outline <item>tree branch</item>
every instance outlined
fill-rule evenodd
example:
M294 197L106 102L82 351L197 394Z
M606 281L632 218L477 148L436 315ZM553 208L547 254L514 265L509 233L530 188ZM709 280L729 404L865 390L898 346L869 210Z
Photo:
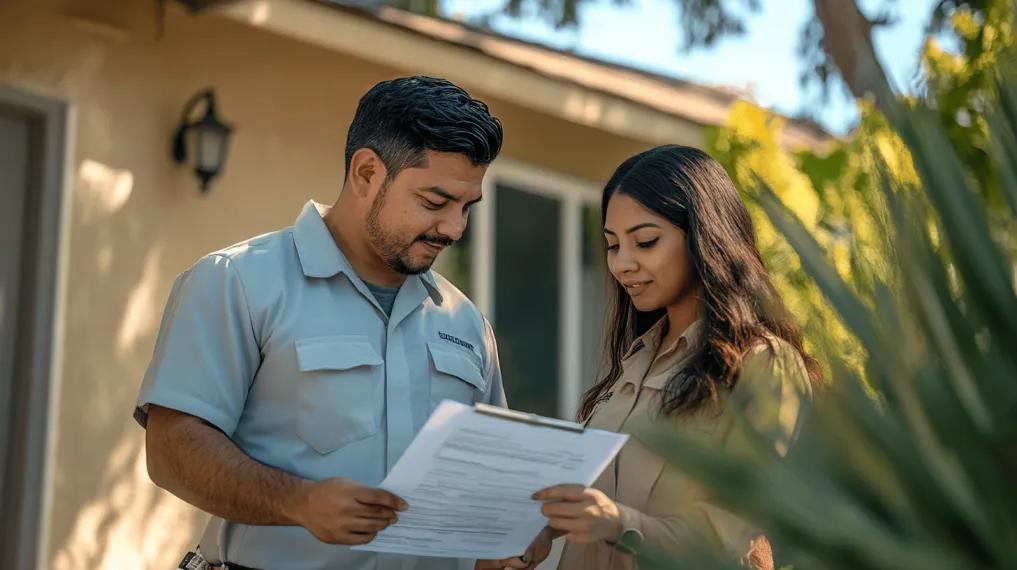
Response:
M867 19L857 6L855 0L814 0L816 15L823 27L823 46L840 73L852 94L858 98L872 98L877 108L885 113L890 112L894 103L894 96L885 74L875 54L872 39L872 30L874 23Z

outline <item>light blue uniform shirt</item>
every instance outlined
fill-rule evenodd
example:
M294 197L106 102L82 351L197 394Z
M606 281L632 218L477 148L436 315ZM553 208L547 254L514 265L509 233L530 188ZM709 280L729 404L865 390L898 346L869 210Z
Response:
M260 462L309 479L345 477L367 486L379 485L441 400L506 405L492 328L476 307L448 281L432 272L406 278L388 317L335 243L321 216L322 207L309 201L292 227L258 237L204 257L176 279L164 314L155 350L138 397L136 417L144 426L147 404L156 404L202 418L226 433L245 453ZM373 554L322 543L302 527L248 525L225 522L213 516L200 543L206 558L265 569L433 569L472 568L472 561Z

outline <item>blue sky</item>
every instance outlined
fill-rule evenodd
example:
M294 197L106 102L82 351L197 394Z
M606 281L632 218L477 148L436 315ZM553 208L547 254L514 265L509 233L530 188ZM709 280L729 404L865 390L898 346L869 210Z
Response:
M829 129L841 133L852 125L856 117L853 104L843 89L837 88L827 103L820 103L815 88L804 91L797 80L802 66L796 51L802 25L812 14L812 0L762 0L762 11L748 18L748 34L740 38L725 39L711 48L680 52L681 36L673 0L631 0L626 6L618 6L610 0L593 0L581 13L581 27L573 30L559 30L535 17L525 17L519 20L498 16L491 20L492 27L499 32L594 57L610 60L659 73L709 84L727 85L750 89L759 103L788 114L798 114L807 111ZM891 28L878 31L875 37L877 52L896 85L906 90L913 85L924 28L935 0L897 0L890 4L898 22ZM497 10L505 0L443 0L446 15L463 17L468 21L480 14ZM883 6L883 0L861 0L863 10Z

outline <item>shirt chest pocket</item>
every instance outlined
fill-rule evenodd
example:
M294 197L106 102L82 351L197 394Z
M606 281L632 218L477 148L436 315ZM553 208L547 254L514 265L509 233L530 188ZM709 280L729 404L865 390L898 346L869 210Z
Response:
M345 445L375 434L378 428L379 414L376 403L382 401L383 391L382 366L383 361L366 336L346 335L299 339L295 343L299 371L297 429L298 436L321 454L329 453Z
M438 343L428 341L427 346L431 361L430 380L430 401L432 410L442 401L448 399L469 404L475 403L486 391L486 383L482 374L480 365L475 358L461 350L442 346Z

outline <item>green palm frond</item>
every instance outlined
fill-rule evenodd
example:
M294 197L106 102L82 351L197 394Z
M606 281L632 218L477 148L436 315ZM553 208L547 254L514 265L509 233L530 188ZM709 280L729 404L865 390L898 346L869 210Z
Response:
M827 388L817 396L799 441L785 459L759 440L760 454L733 456L704 443L666 430L643 436L672 463L705 485L716 502L756 523L774 544L779 560L803 569L915 569L1010 568L1017 566L1017 300L1012 236L1017 220L1017 80L1004 75L989 109L991 149L1005 200L1004 211L988 211L977 177L966 170L936 113L920 106L897 105L887 118L906 145L919 178L917 187L896 181L888 169L882 169L880 195L892 254L892 280L874 279L866 300L844 280L816 239L770 189L762 186L758 201L776 228L783 234L840 319L866 351L864 376L834 359ZM710 568L718 565L694 554L682 561L645 558L646 568Z

